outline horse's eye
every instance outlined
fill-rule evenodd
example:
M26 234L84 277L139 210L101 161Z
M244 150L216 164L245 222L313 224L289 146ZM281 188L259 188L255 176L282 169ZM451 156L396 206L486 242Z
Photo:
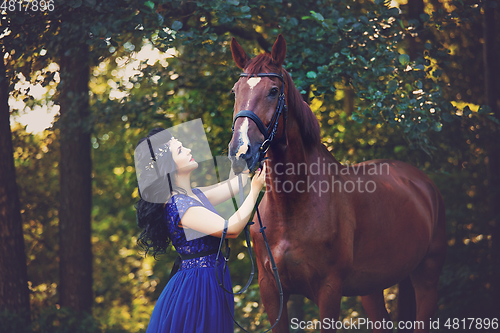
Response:
M276 87L274 87L270 90L269 95L269 96L273 97L277 95L278 93L278 88Z

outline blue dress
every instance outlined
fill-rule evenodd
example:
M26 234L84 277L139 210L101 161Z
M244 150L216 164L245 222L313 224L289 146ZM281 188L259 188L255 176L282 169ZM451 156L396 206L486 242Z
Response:
M217 254L211 254L207 256L191 259L183 260L179 269L166 285L155 306L146 333L212 333L222 333L233 332L233 322L231 316L234 312L234 299L232 295L227 293L219 286L215 272L215 259ZM174 195L165 206L164 216L172 242L178 253L182 255L217 250L221 238L210 236L204 236L196 230L179 228L180 220L189 207L202 206L217 214L217 212L201 190L195 188L193 191L200 201L183 194ZM228 270L224 271L224 283L226 290L233 291ZM218 272L219 280L222 280L224 259L220 253Z

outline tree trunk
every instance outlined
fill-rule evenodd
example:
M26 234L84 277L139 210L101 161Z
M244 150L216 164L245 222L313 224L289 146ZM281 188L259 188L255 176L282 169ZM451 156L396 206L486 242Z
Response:
M488 183L490 190L490 206L492 217L490 224L492 228L492 253L491 258L493 274L492 278L493 300L499 301L500 293L500 281L498 277L500 273L500 127L491 121L490 135L487 140L488 164ZM486 104L490 107L497 119L500 119L500 114L498 105L499 97L497 78L498 72L496 52L495 48L496 44L495 40L496 36L495 31L495 16L496 8L491 5L495 2L490 1L485 4L484 13L484 39L483 50L484 62L485 94Z
M415 20L419 22L419 25L416 30L418 33L418 35L409 38L409 44L408 48L409 48L408 52L411 60L414 60L420 56L422 56L423 46L422 48L423 43L422 38L423 33L421 32L423 28L421 19L420 15L424 13L424 4L423 0L408 0L408 20Z
M0 169L0 311L5 310L21 313L28 321L30 308L25 249L19 199L17 186L10 125L10 114L8 101L9 95L9 87L4 60L4 53L0 51Z
M344 110L348 118L354 113L354 109L355 97L354 91L350 85L346 84L344 87Z
M60 305L70 307L79 312L90 312L93 300L92 283L91 221L91 153L88 87L89 77L89 51L87 45L74 43L66 46L60 54L60 70L61 74L60 91L60 130L61 138L60 149L61 153L60 170L60 202L59 221L60 243Z

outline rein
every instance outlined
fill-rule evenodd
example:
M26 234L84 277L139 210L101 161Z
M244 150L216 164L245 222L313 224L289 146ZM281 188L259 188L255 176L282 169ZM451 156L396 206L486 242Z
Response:
M231 295L238 295L246 291L249 286L254 275L254 266L251 245L249 238L248 226L254 224L251 220L245 227L245 233L247 246L252 264L252 269L251 274L246 286L243 289L236 293L228 290L224 287L224 274L222 277L222 281L219 279L218 272L219 257L224 241L226 245L224 258L223 275L227 267L229 259L230 249L226 238L228 225L228 220L225 220L225 223L221 239L217 253L215 265L215 271L217 280L220 287L227 293ZM255 207L260 226L259 230L263 237L271 264L279 294L280 300L280 309L275 323L268 329L264 333L271 331L278 323L281 318L284 302L283 291L279 276L277 267L265 233L266 227L263 225L257 203L256 203ZM224 298L234 323L245 332L250 333L240 325L235 319L228 302L227 297ZM241 175L238 175L239 181L240 205L243 203L243 188L241 179Z
M218 249L216 259L216 268L215 272L219 285L224 291L233 295L239 295L246 291L252 282L255 271L249 230L249 226L253 224L253 222L248 222L244 229L247 247L252 266L250 276L246 284L239 292L235 293L226 289L223 284L223 280L224 276L222 276L222 283L219 279L217 269L219 260L219 256L221 252L223 243L225 240L225 255L223 256L225 261L224 266L224 270L226 269L228 260L229 260L230 250L228 239L226 239L228 224L228 220L225 220L225 223L220 243ZM243 185L241 177L241 173L238 177L239 184L240 206L242 205L244 200L243 195ZM238 207L234 198L231 187L229 187L235 208L237 211Z
M257 126L264 137L264 141L259 148L259 164L263 160L276 134L280 117L283 112L284 123L283 132L286 136L286 131L287 109L284 91L284 80L282 75L274 73L261 73L255 74L241 73L239 77L276 77L280 79L282 84L277 106L272 118L270 124L266 127L258 116L250 110L243 110L237 113L233 121L232 130L234 133L234 125L237 119L241 117L246 117L251 119ZM248 227L255 223L250 221L245 227L245 232L246 242L252 264L252 269L249 280L244 288L236 293L227 290L224 286L224 280L220 281L217 269L218 269L219 257L224 241L226 245L224 259L223 273L225 272L229 259L230 249L226 238L228 225L228 220L225 220L224 228L217 253L215 269L217 280L221 288L227 293L234 295L242 294L249 287L254 275L254 267L253 258ZM257 202L255 208L260 227L259 232L262 234L271 264L279 294L280 300L280 309L275 323L268 329L264 333L268 332L274 328L281 318L284 302L283 291L276 264L265 233L266 227L263 226ZM240 207L243 203L243 188L241 175L238 175L239 179ZM230 311L231 316L235 324L246 333L247 331L236 321L232 312ZM227 298L225 298L226 304L230 310ZM237 209L234 198L233 201Z

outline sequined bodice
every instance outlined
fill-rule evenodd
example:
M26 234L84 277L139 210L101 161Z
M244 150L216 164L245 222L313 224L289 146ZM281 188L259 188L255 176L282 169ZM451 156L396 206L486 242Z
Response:
M217 214L218 213L200 189L194 188L193 193L197 196L199 200L194 199L184 194L177 194L173 196L165 206L165 218L172 243L179 254L193 254L217 249L219 245L220 239L213 236L205 236L201 232L191 229L179 227L180 220L186 211L191 207L196 206L201 206ZM185 269L193 267L213 267L215 264L215 254L193 259L183 260L181 265L181 269Z

